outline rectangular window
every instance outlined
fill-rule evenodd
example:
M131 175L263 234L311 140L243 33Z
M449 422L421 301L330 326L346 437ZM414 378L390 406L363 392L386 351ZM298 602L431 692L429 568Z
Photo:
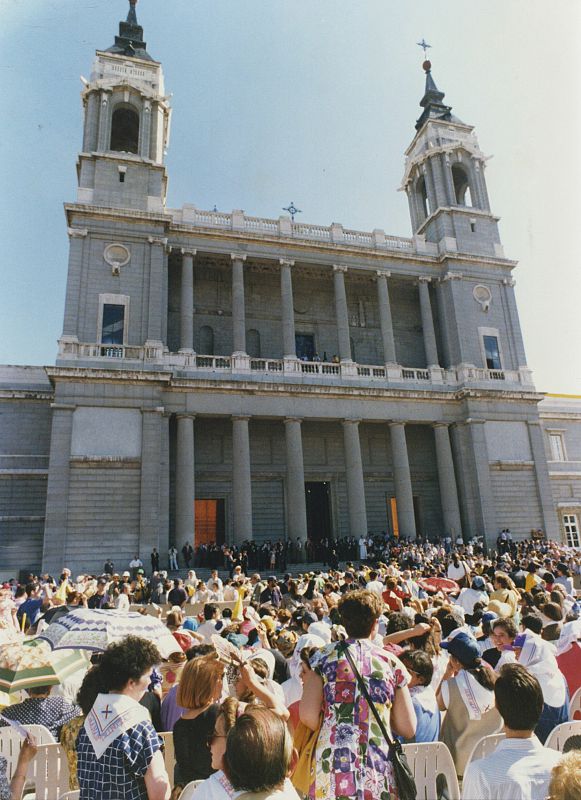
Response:
M123 345L124 341L125 305L103 303L102 321L101 344Z
M571 547L580 548L581 546L581 537L579 531L577 516L574 514L563 514L563 523L565 531L567 546Z
M550 433L549 437L551 453L551 459L554 461L566 461L565 451L563 437L562 433Z
M497 370L501 370L502 368L498 338L496 336L484 335L483 337L486 365L486 369Z

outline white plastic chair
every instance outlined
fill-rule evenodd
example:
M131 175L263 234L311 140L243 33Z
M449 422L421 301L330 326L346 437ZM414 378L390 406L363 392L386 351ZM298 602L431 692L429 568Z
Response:
M75 790L73 791L69 791L59 797L59 800L79 800L80 794L80 790Z
M11 726L0 727L0 754L7 760L7 777L10 782L15 770L23 740L19 733ZM44 725L38 725L32 724L24 726L29 733L35 738L37 745L55 744L55 740L49 730Z
M202 780L193 780L186 785L183 789L179 796L178 800L188 800L192 797L193 793L198 786L205 782Z
M484 758L494 752L501 740L505 738L505 733L499 733L486 736L479 740L475 745L467 761L467 766L470 762Z
M545 743L545 747L557 750L563 753L563 747L570 736L577 735L581 735L581 719L560 724L553 729L549 735Z
M34 794L35 800L53 800L69 790L69 771L67 758L64 748L57 743L39 746L38 751L31 764L27 777L27 783L34 785Z
M174 773L176 760L175 757L175 750L173 738L173 731L163 732L158 734L164 743L164 761L170 784L173 791L174 785Z
M416 782L417 792L417 800L433 800L438 797L440 793L437 787L437 780L439 776L444 777L447 783L447 800L460 800L460 793L456 770L450 751L443 742L432 742L430 743L412 743L402 745L403 749Z
M581 720L581 688L579 688L573 695L570 701L569 708L569 720L574 722L575 718L575 714L577 713L580 715L576 718Z

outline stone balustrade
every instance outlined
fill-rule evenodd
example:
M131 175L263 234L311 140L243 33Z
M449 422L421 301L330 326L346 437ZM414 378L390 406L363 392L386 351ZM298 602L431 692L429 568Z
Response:
M422 237L410 238L390 236L380 229L367 232L346 229L340 224L334 223L330 226L316 225L292 221L289 217L283 216L275 219L247 216L241 210L230 213L200 210L190 205L186 205L181 209L169 211L176 226L230 230L264 236L281 238L324 242L377 250L386 250L437 255L439 250L436 244L426 243Z
M277 359L254 358L245 354L234 354L230 356L212 355L179 352L171 353L154 346L114 345L60 341L57 363L61 366L80 361L99 361L100 366L110 363L123 362L125 368L133 366L140 369L144 363L163 369L178 369L199 377L209 377L219 379L231 375L242 375L251 380L256 377L267 375L273 380L311 378L326 382L344 381L350 384L374 383L378 385L409 384L426 388L436 388L440 386L455 387L466 384L478 384L505 389L516 387L527 390L534 390L531 371L525 368L518 370L493 370L464 365L448 369L435 366L426 368L407 367L395 364L379 365L358 364L354 362L336 362L305 361L293 358Z

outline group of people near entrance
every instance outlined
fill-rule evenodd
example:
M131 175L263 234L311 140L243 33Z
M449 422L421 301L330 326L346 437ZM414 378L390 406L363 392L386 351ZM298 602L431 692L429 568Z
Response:
M559 750L547 745L555 728L570 718L571 702L581 686L581 610L574 585L581 566L578 552L544 541L531 541L489 556L470 546L447 553L434 544L403 543L389 562L350 564L342 570L263 578L232 571L237 600L230 609L208 601L200 617L188 615L188 592L179 593L166 621L181 650L169 663L177 679L170 688L159 673L168 671L154 643L131 636L94 655L87 673L55 689L39 687L1 711L6 719L45 724L61 742L69 758L71 787L80 789L80 800L254 799L353 798L360 800L396 800L402 796L387 736L402 742L443 742L449 751L465 800L581 800L581 734L571 736ZM0 771L0 800L20 797L22 778L35 749L34 741L25 743L10 787ZM0 593L0 633L19 625L14 586L6 583ZM484 758L472 758L473 749L484 736L503 733L494 751ZM172 730L175 759L168 771L160 732ZM35 626L56 607L51 602L64 583L57 581L48 605L44 593ZM72 594L80 588L63 572ZM189 573L190 585L197 591L196 576ZM222 585L231 578L223 573L217 576Z

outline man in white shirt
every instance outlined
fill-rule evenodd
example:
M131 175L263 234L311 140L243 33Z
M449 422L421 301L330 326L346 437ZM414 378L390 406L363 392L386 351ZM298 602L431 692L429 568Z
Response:
M488 800L543 800L547 797L552 770L563 755L558 751L543 747L533 732L543 710L543 695L539 681L520 664L506 664L501 670L494 688L496 706L504 721L505 738L498 745L495 751L485 758L469 763L464 774L462 793L463 800L478 800L482 798Z
M206 644L212 644L211 635L216 634L221 626L219 622L220 616L219 607L212 603L207 603L204 607L204 622L198 627L197 632L199 635L203 636Z
M366 590L374 593L381 597L383 592L385 589L384 584L378 579L378 575L377 571L371 570L369 573L369 580L366 585Z

